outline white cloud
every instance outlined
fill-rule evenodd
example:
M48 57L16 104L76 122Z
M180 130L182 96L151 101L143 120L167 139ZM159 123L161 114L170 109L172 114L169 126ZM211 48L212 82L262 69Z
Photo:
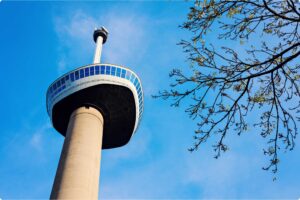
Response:
M34 134L30 140L30 145L34 147L36 149L41 150L42 140L42 135L39 133L35 133L37 134Z
M93 44L92 37L92 33L97 24L95 19L87 15L81 10L77 10L69 15L59 16L55 16L53 20L54 22L54 27L59 40L58 51L60 55L58 59L57 70L59 74L78 66L79 65L88 64L88 59L92 58L93 51L92 44Z
M59 74L63 73L66 69L66 62L65 57L61 57L58 63L58 72Z
M154 31L166 27L169 22L163 19L157 20L150 19L145 15L125 11L115 12L112 8L112 11L106 9L106 14L92 15L82 10L65 11L63 15L55 16L54 21L55 30L58 36L60 45L59 50L60 54L57 71L60 74L81 65L85 65L91 63L93 59L95 45L92 36L93 31L95 27L104 26L109 30L108 42L104 43L101 62L126 66L136 71L143 80L143 89L145 93L145 97L149 97L157 92L163 80L154 79L162 70L167 75L169 70L162 67L171 65L170 62L174 63L174 57L169 54L164 46L169 42L174 43L174 48L177 48L176 43L172 37L167 37L163 39L160 32ZM155 55L154 56L149 63L149 54ZM159 48L157 44L161 45Z
M236 177L239 172L237 169L237 162L238 164L236 156L234 156L232 151L225 159L221 157L221 160L214 160L211 158L201 159L201 162L197 162L194 157L187 161L187 171L186 169L187 175L185 180L187 184L188 183L199 184L199 186L203 191L203 196L215 198L222 197L224 198L223 194L227 191L232 195L232 191L229 192L230 188L234 187L237 181ZM217 189L218 193L214 193ZM205 160L207 162L202 162ZM229 196L232 198L234 196Z
M134 139L135 140L132 140L126 145L120 148L111 149L108 151L105 150L101 152L103 155L102 162L105 162L105 168L111 168L119 165L120 163L121 162L131 160L137 160L139 157L144 156L148 153L146 151L148 147L149 149L149 144L152 138L151 136L152 134L149 129L145 128L146 127L142 127L139 129L139 133L136 134L138 135L133 135Z
M107 62L120 63L131 63L128 61L132 60L136 61L142 58L146 48L148 46L146 32L146 21L143 17L134 15L125 15L123 16L112 14L107 16L107 27L110 33L109 36L109 41L107 44L107 48L105 47L104 57Z
M152 162L148 162L146 165L133 167L134 168L127 168L126 173L122 173L116 176L108 176L106 173L101 176L102 183L100 185L100 199L128 199L126 198L135 199L142 199L165 198L172 198L177 197L178 199L180 191L176 191L176 187L180 181L180 177L178 173L174 173L178 166L170 166L169 160L165 157L164 159L157 159ZM174 176L177 177L178 175L178 181L170 181L174 180Z
M145 34L146 20L139 16L133 15L123 15L119 13L111 12L107 11L107 15L92 16L80 10L76 10L61 16L54 16L54 22L55 30L60 41L60 45L59 49L61 56L58 62L58 71L60 74L62 70L67 70L65 66L75 67L79 64L86 64L91 63L94 52L94 42L92 38L93 31L96 27L105 26L109 32L108 42L104 45L104 49L102 57L102 60L107 63L120 64L125 65L131 61L141 59L145 50L145 44L147 44L147 40L145 38ZM75 62L82 62L80 63L72 63ZM72 64L76 66L70 66Z
M78 42L82 44L86 44L86 40L91 39L91 35L92 31L96 26L97 24L95 19L87 15L82 11L80 10L76 10L76 11L72 13L70 17L68 16L55 17L54 20L55 29L59 37L64 44L77 46L79 44L71 44L70 42L74 40L78 40L75 42Z
M33 133L29 141L30 146L31 146L35 149L39 151L42 151L43 143L43 138L44 134L47 134L47 129L48 131L51 127L51 124L48 122L46 123L41 126L37 128L36 129Z

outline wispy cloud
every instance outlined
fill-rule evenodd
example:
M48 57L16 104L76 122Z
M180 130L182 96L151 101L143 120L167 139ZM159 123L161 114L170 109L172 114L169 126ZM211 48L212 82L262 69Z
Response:
M59 74L61 74L65 71L67 66L66 65L66 61L65 56L61 56L60 60L58 62L58 68L57 69Z
M92 35L94 28L101 26L105 26L109 32L108 40L103 47L101 62L121 65L129 67L138 73L143 80L143 88L146 97L151 97L151 95L158 91L161 84L164 80L158 80L153 78L163 71L167 76L168 72L164 67L170 65L177 61L174 55L170 55L165 47L167 43L171 43L176 47L177 40L166 34L163 39L161 34L152 30L167 28L169 22L163 19L155 21L140 13L128 12L123 10L117 13L108 9L105 14L93 15L82 10L68 10L62 15L54 16L53 20L56 32L58 36L60 45L59 47L60 57L58 58L57 71L60 74L81 65L85 65L92 62L95 47ZM156 52L151 62L145 62L149 57L151 51L153 55L154 50Z
M41 151L39 152L43 151L44 140L44 135L49 133L47 131L51 129L49 128L53 128L52 127L50 123L51 122L46 122L46 123L39 127L38 126L32 135L31 134L31 139L29 141L30 146L31 146L36 150Z
M58 75L69 70L75 66L87 64L89 59L91 60L93 51L92 46L92 37L91 33L96 26L96 20L80 10L75 11L62 16L54 16L53 21L55 30L59 40L59 44L58 49L59 55L57 63L57 69Z
M53 21L54 21L55 30L60 41L59 51L61 52L61 56L58 61L58 72L60 73L65 70L75 66L70 66L74 60L78 61L78 58L83 59L80 64L86 64L92 61L92 58L94 50L94 46L92 38L92 33L95 28L104 25L109 31L109 41L104 46L103 56L102 57L104 62L117 64L120 63L125 64L132 60L141 59L143 55L145 45L147 41L145 38L146 20L141 17L134 14L130 15L122 15L122 14L108 11L106 15L92 16L81 10L68 11L65 15L59 16L55 16Z
M247 165L251 164L252 166L253 162L249 163L246 159L239 155L233 152L231 152L217 160L213 159L214 158L208 156L204 156L199 159L195 158L194 156L188 157L186 164L186 175L183 181L187 184L192 184L199 185L202 191L202 197L217 198L237 198L235 195L236 190L233 188L237 188L238 184L242 182L247 178L246 174L250 172L247 169Z
M137 135L133 135L134 139L134 143L130 142L126 145L120 148L111 149L106 151L106 150L102 151L103 156L102 160L105 164L105 169L103 170L110 169L117 166L121 163L125 161L128 162L139 159L142 157L146 157L144 156L147 155L147 150L149 147L153 135L150 130L145 127L141 127L139 130L140 133L137 133Z
M63 45L74 45L76 46L81 45L86 46L87 42L86 41L92 39L91 34L92 30L96 27L97 23L96 24L96 19L88 15L82 11L81 10L77 10L73 12L63 16L55 16L54 21L55 29ZM75 41L79 43L78 44L74 44L71 42Z
M104 54L104 58L107 62L120 63L132 63L131 60L136 61L142 59L146 49L148 45L147 40L147 33L146 20L142 16L138 16L134 14L130 15L120 15L112 14L107 16L107 26L110 32L109 36L111 39L107 45L106 50Z

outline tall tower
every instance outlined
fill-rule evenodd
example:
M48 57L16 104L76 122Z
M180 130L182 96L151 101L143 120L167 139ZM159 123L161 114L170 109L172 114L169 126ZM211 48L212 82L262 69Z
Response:
M140 80L134 72L127 68L121 66L110 64L100 64L102 46L107 40L108 32L104 27L95 30L93 36L96 46L93 64L80 67L67 73L60 77L49 86L47 93L47 111L54 127L65 139L50 198L53 199L98 199L98 194L100 171L101 149L106 149L120 147L126 144L137 129L143 112L143 93Z

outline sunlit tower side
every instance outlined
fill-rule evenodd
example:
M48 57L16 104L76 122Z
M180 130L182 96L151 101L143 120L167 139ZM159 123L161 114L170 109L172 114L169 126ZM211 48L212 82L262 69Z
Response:
M134 72L127 68L120 66L109 64L100 64L102 45L107 41L108 31L103 27L94 31L93 37L96 44L94 59L94 63L86 66L80 67L63 75L50 85L47 92L47 111L54 127L65 139L58 166L50 198L53 199L71 199L75 198L88 199L98 199L98 194L100 171L101 149L106 149L120 147L128 143L131 137L136 130L140 122L143 110L143 92L140 80Z

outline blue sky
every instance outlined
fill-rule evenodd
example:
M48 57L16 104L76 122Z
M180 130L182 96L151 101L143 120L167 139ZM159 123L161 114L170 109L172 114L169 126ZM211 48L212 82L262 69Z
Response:
M168 199L233 198L300 198L300 180L299 138L296 139L296 147L294 151L286 153L282 152L277 181L272 182L272 174L260 169L268 163L268 158L263 156L262 148L266 145L266 141L260 138L258 130L253 129L239 137L232 134L226 139L231 149L218 160L213 158L214 153L211 146L217 138L213 138L197 152L191 154L187 150L193 143L193 132L197 123L186 115L183 108L171 108L168 101L154 99L150 96L162 89L168 88L170 81L167 75L172 68L188 69L189 65L180 46L175 45L183 38L188 39L191 34L177 27L186 19L189 3L182 1L140 1L118 2L111 1L97 2L9 2L4 0L0 2L0 24L1 104L2 116L0 122L1 127L0 144L0 199L21 198L49 198L50 193L64 138L53 129L46 112L45 98L47 87L60 75L77 67L92 63L94 48L92 33L96 26L105 26L110 33L107 43L104 45L102 62L127 66L134 70L141 78L145 96L145 109L140 127L128 145L121 148L102 151L100 190L100 198L132 198L145 199L164 198ZM251 117L255 118L255 112Z

